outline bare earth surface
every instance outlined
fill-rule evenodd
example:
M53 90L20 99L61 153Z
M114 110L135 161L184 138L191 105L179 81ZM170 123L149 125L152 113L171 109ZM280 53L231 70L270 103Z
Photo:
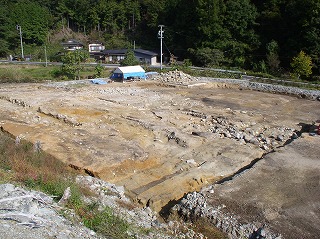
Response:
M303 125L309 125L320 118L320 102L293 97L247 90L241 90L234 86L209 82L205 84L189 82L189 86L175 85L154 81L115 83L104 85L94 85L86 81L81 84L62 83L40 84L8 84L0 86L0 126L12 135L35 142L39 141L42 148L78 170L85 170L88 174L125 187L127 194L133 199L158 211L170 202L179 199L189 192L195 191L233 174L249 165L252 161L262 158L254 167L231 180L219 185L215 186L215 193L208 195L212 204L224 203L228 209L244 216L243 220L265 220L276 232L280 231L289 238L316 238L320 233L319 227L320 217L319 205L320 145L319 136L310 136L306 133L301 137L295 133L301 130ZM280 147L290 138L298 138L284 147Z
M238 175L231 180L214 186L214 193L205 193L208 205L214 207L225 206L224 211L236 215L241 215L240 220L241 224L254 223L258 226L262 226L266 225L272 231L283 236L283 238L317 238L320 233L320 189L320 151L319 147L320 141L320 137L311 137L305 134L303 138L299 138L289 145L278 149L274 153L270 153L257 163L251 168Z

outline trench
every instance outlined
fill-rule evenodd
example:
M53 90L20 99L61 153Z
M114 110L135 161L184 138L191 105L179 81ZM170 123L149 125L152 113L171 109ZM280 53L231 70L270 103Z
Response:
M212 185L219 185L232 180L239 175L244 173L248 170L249 170L260 161L263 160L266 155L271 154L275 152L279 149L285 147L285 146L290 144L295 140L299 139L302 135L303 133L307 133L312 131L314 129L313 125L302 123L297 124L301 126L301 130L297 131L294 131L295 134L294 134L287 140L281 145L270 151L265 153L260 157L253 160L247 165L241 168L234 173L221 179L216 181L217 182L212 183ZM177 200L172 200L164 206L162 208L159 213L159 214L164 221L168 221L172 212L172 209L175 205L180 204L183 199L185 199L188 194L193 192L189 192L184 194L184 196ZM182 218L183 219L182 215L178 215ZM184 221L189 221L186 219L184 219Z

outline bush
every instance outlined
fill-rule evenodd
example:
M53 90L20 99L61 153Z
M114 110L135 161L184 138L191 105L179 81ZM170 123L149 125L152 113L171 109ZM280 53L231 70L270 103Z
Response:
M125 56L124 61L123 59L120 63L121 66L128 66L139 65L139 61L136 58L134 54L133 50L128 50Z
M95 77L101 77L102 76L102 72L104 68L104 67L99 64L97 66L96 64L95 71Z
M301 77L299 76L306 77L310 77L308 76L312 74L312 61L311 57L306 54L305 52L301 51L300 52L297 56L292 59L291 66L293 70L295 77L296 75L299 79Z
M74 50L76 51L68 52L62 57L62 60L63 64L61 68L61 73L66 76L70 79L75 79L73 80L80 79L80 73L83 69L83 65L82 67L81 63L85 62L88 57L88 52L81 50Z

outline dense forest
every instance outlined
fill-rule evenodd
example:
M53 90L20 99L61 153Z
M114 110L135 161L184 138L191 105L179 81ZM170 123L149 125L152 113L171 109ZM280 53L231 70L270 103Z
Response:
M54 35L67 29L75 33L85 36L85 44L95 41L104 43L107 49L124 47L131 48L135 44L139 47L159 52L159 40L157 36L160 24L164 26L164 51L166 55L173 53L179 60L190 59L193 65L204 66L216 66L233 67L271 73L275 75L288 71L293 58L302 52L307 56L311 57L313 75L319 75L320 39L320 0L314 0L158 0L0 0L0 56L5 58L9 54L19 54L20 40L16 26L20 25L22 30L24 44L29 47L31 53L34 48L58 44Z

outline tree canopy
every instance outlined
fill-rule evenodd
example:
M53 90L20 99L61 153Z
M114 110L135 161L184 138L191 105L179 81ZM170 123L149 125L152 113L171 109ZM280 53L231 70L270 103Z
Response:
M159 52L158 25L164 25L164 54L173 53L179 60L191 59L194 64L203 65L209 64L213 65L222 64L231 67L237 67L249 69L254 68L257 64L265 62L268 70L274 74L282 69L290 69L291 59L302 50L311 57L313 64L313 74L319 74L320 54L320 4L319 0L202 0L134 0L57 0L53 1L45 0L0 0L0 56L11 54L19 49L19 35L16 29L17 23L22 27L24 43L37 45L50 44L49 35L62 29L70 28L73 32L84 34L89 40L102 42L109 48L132 47L134 42L143 48ZM269 49L276 45L274 49Z

